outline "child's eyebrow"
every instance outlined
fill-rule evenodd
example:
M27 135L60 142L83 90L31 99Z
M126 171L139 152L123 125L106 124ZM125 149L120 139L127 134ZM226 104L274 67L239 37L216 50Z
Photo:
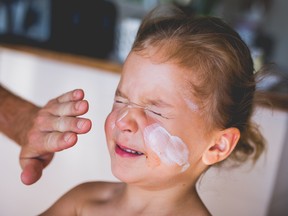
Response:
M146 102L149 104L153 106L160 107L166 107L171 108L174 106L160 99L155 99L157 100L147 100Z

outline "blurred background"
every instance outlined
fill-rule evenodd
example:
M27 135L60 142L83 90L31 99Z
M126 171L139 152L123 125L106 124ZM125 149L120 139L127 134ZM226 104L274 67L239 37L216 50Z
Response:
M137 29L140 21L147 12L159 4L168 3L176 4L188 13L196 15L211 15L221 17L231 24L240 34L249 46L258 65L264 62L271 62L276 63L287 72L288 64L287 58L288 54L288 30L286 22L288 18L287 10L288 4L287 0L116 0L107 1L101 0L10 0L0 0L0 42L25 44L59 51L91 56L105 59L109 58L121 62L125 59L124 55L125 49L129 50L129 41L133 40L133 35Z
M44 105L48 100L74 88L83 88L90 103L90 112L85 116L93 120L93 127L90 133L79 138L78 146L57 154L51 164L47 167L41 180L30 187L25 186L19 181L20 169L18 162L19 147L0 133L0 144L2 155L0 159L0 216L35 215L46 209L61 195L72 187L82 182L98 180L116 181L110 171L110 160L106 148L103 127L106 116L110 110L116 86L119 80L122 64L128 54L141 21L148 11L160 4L173 3L189 14L197 16L217 16L223 18L236 29L248 45L252 54L256 70L265 65L274 65L269 75L259 82L257 89L276 100L278 107L259 107L254 117L268 142L267 152L260 159L254 167L245 166L240 169L222 171L210 169L199 184L199 191L202 198L214 215L222 215L284 216L288 215L288 170L286 165L288 157L288 112L288 30L287 26L288 14L288 0L109 0L0 0L0 83L22 97L39 105ZM116 63L120 67L98 67L104 62ZM29 51L29 47L42 50L41 52ZM14 48L26 46L24 52Z

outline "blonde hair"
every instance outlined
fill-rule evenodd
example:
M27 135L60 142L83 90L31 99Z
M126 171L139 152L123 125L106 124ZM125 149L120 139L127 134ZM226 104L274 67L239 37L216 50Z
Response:
M257 127L251 120L256 83L255 81L253 63L249 49L235 30L219 18L211 17L190 17L175 8L165 13L161 13L159 7L146 16L139 29L132 50L136 52L144 52L148 47L152 47L165 58L165 61L171 61L175 62L180 66L193 71L193 77L197 79L197 84L191 80L189 82L191 91L202 103L207 122L214 128L224 128L235 127L239 129L241 137L237 145L230 158L237 162L242 162L251 157L255 162L264 149L264 139Z

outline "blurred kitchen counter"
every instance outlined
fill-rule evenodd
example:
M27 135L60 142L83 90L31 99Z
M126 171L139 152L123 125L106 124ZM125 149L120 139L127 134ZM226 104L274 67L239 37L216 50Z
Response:
M65 53L54 51L39 48L26 46L22 45L0 44L0 51L3 50L8 49L21 52L29 53L29 54L38 56L54 60L59 61L81 65L99 69L102 70L120 74L122 69L122 65L118 63L113 62L113 61L98 59L90 57L83 56L72 54Z

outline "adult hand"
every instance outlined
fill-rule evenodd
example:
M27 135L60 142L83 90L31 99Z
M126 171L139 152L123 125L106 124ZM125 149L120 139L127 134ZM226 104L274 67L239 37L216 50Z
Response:
M27 120L31 122L24 133L26 135L23 141L20 156L20 164L22 168L21 179L24 184L29 185L34 183L39 180L42 174L42 170L49 164L53 157L54 153L71 147L75 145L77 141L77 135L87 133L91 128L91 122L89 119L77 117L84 114L88 111L88 102L82 98L84 98L84 91L78 88L77 90L71 91L51 100L42 108L38 108L37 112L29 115Z

